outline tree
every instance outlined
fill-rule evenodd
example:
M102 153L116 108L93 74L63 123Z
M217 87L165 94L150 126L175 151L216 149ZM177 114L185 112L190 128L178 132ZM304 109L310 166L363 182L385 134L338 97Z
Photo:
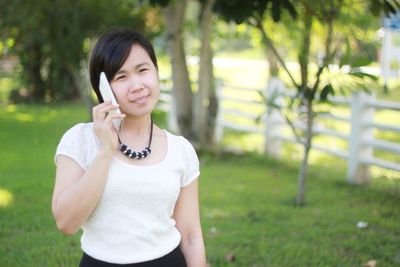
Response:
M71 1L64 0L56 1L45 0L33 1L14 1L0 0L0 38L12 38L16 41L12 51L17 54L22 66L22 77L29 91L31 98L36 101L52 101L76 98L82 95L83 90L79 82L82 78L79 71L81 67L81 61L87 58L90 46L90 40L109 27L116 26L126 26L131 25L140 30L144 28L142 9L135 9L135 1L99 1L93 0Z
M172 69L173 91L172 89L173 99L173 104L176 111L178 124L181 134L190 139L193 139L192 124L192 109L193 95L191 87L184 48L184 43L182 34L186 8L188 0L179 1L175 0L171 0L164 8L167 36L168 50L170 54L170 60Z
M201 41L200 56L198 80L198 91L196 95L196 99L194 109L194 131L196 139L202 147L206 147L210 148L213 144L215 127L218 105L214 75L213 70L213 57L212 42L211 38L212 34L213 11L212 11L215 0L202 0L201 13L199 17L201 30Z
M196 93L193 93L186 61L186 56L184 48L184 28L186 9L189 0L151 0L151 4L164 6L163 9L166 23L165 25L167 34L168 50L170 54L170 60L172 68L173 91L173 102L177 117L178 126L181 134L195 142L200 147L209 147L212 145L217 109L217 100L215 90L212 62L213 55L211 46L212 26L214 0L200 0L201 9L199 18L201 37L201 46L199 56L200 60L198 78L198 89Z
M329 81L322 83L321 80L323 72L330 72L327 68L333 61L337 55L340 46L336 42L336 47L334 47L334 31L335 23L342 11L345 0L316 1L312 0L304 1L298 1L296 7L291 1L287 0L282 1L276 0L262 0L246 1L246 5L241 1L237 1L219 0L216 5L217 10L226 20L233 20L238 23L246 22L257 28L262 36L263 43L273 54L278 61L290 80L292 85L297 89L296 97L292 99L291 103L303 108L306 119L305 133L302 138L292 126L292 128L297 138L304 148L303 157L298 179L298 194L295 202L299 205L304 205L305 186L308 164L309 153L312 145L313 131L313 124L315 116L314 107L315 100L319 97L322 100L326 100L329 95L334 94L335 90ZM297 81L294 77L293 72L289 70L283 58L277 49L276 45L268 34L264 23L268 10L276 23L281 19L281 9L286 9L294 19L300 13L297 23L300 24L298 44L298 60L300 68L300 77L301 81ZM317 20L324 29L325 36L323 56L322 60L316 63L318 67L316 71L311 73L310 68L311 64L311 48L313 25ZM383 10L386 12L395 12L396 8L400 8L399 4L395 1L385 0L371 0L370 3L373 8ZM361 77L368 76L358 72L356 76ZM292 124L288 117L288 123Z

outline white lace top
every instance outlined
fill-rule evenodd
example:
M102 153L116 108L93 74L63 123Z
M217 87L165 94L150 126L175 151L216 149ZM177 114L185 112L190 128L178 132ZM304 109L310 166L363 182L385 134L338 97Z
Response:
M199 162L195 151L190 143L183 137L173 135L166 131L168 146L166 157L160 163L142 166L132 165L114 157L110 167L108 177L103 194L96 208L87 221L82 225L83 233L81 240L81 247L86 254L103 261L120 264L142 262L158 258L167 254L180 244L180 234L175 226L175 222L171 217L181 188L189 184L199 176ZM80 123L68 130L63 136L57 148L55 159L57 164L57 156L62 154L71 157L85 170L87 169L95 157L99 147L99 143L93 129L93 123Z

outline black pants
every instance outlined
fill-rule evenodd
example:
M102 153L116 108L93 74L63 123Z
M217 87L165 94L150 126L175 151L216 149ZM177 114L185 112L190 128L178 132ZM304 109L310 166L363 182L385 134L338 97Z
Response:
M179 246L168 254L160 258L140 263L126 264L115 264L101 261L94 258L84 253L81 259L79 267L116 267L120 266L131 267L187 267L185 259L183 254Z

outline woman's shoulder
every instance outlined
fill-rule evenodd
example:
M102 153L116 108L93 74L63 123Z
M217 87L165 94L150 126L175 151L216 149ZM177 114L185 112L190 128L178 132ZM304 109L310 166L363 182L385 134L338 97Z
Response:
M93 123L78 123L69 128L64 134L61 139L57 147L55 157L56 164L58 155L65 155L70 157L76 161L83 169L86 169L89 161L93 156L93 152L96 147L97 140L94 133L93 128Z
M178 144L180 146L188 146L193 147L193 146L189 140L183 136L172 133L167 130L163 129L163 130L166 134L168 139L172 141L174 144Z
M172 147L176 148L183 152L183 154L187 155L187 154L191 155L196 154L195 148L194 147L190 140L185 137L181 135L178 135L171 133L168 131L164 129L164 131L166 134L168 139L172 145Z
M193 145L188 139L183 136L170 133L164 130L166 133L168 138L174 146L174 153L175 159L181 159L176 161L183 164L184 173L182 177L181 183L181 187L185 187L198 177L200 173L199 168L199 160L196 152Z
M72 126L68 129L66 131L64 134L78 134L80 135L84 133L89 133L93 132L93 122L80 122L82 123L78 123Z
M67 140L76 139L84 140L87 139L93 139L95 136L92 122L88 122L84 123L78 123L69 128L63 135L62 138Z
M77 123L69 128L69 130L74 130L72 129L78 130L76 129L83 130L93 129L93 122L79 122L81 123Z

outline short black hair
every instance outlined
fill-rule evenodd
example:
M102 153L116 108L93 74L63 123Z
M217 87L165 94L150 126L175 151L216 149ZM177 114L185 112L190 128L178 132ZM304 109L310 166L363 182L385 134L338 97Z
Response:
M112 80L117 72L123 65L130 53L131 49L134 44L140 45L148 54L157 70L158 68L157 59L152 44L139 32L131 29L123 28L116 29L112 29L106 32L100 37L92 51L90 59L89 70L91 84L95 92L99 102L104 102L99 90L99 77L101 72L105 72L106 75L109 81Z

